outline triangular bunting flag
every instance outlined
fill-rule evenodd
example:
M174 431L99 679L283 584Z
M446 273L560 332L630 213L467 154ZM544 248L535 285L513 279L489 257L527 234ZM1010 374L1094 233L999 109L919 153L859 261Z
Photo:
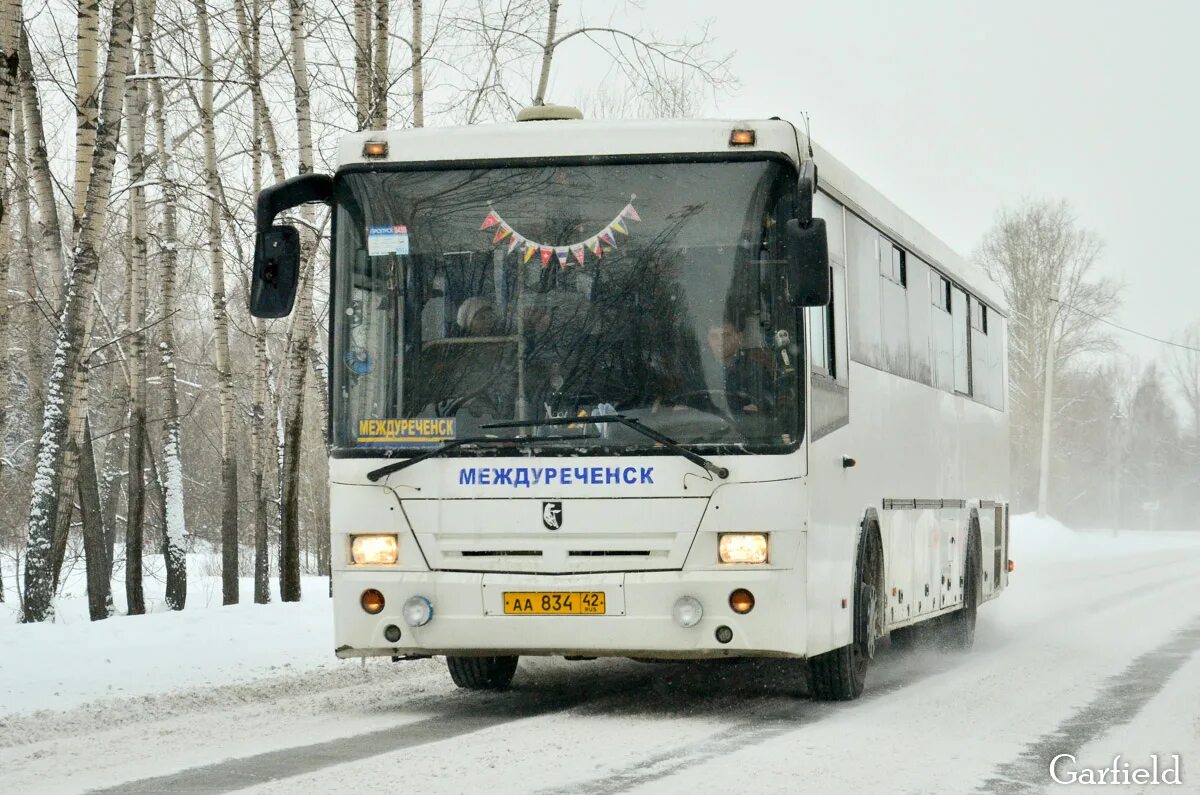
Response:
M538 249L537 245L526 245L524 254L523 259L523 264L529 262Z
M641 220L640 216L632 204L627 204L622 212L622 216L629 219L638 222L642 221Z
M507 253L511 254L520 244L524 242L524 238L518 234L514 233L508 245Z
M540 250L541 265L545 266L549 264L550 258L554 255L554 250L548 247L542 247Z
M616 240L611 230L610 229L606 229L599 234L599 239L613 247L616 247Z
M622 224L620 220L614 220L611 226L612 229L625 235L629 235L628 234L627 228Z
M561 268L565 268L569 251L568 247L555 247L555 253L557 257Z
M494 211L488 213L479 230L487 229L499 223L499 218Z
M502 223L500 227L497 231L493 239L493 244L497 243L504 239L507 236L512 233L512 229Z
M585 243L586 248L593 253L593 255L599 258L601 254L600 243L598 237L593 237L588 240Z
M582 245L576 245L571 248L571 252L578 264L583 266L584 262L584 249Z

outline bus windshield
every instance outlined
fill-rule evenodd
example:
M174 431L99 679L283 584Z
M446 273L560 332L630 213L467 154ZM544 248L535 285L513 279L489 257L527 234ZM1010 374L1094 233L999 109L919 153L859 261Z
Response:
M738 161L354 171L338 175L333 308L333 445L340 450L387 447L386 455L415 454L456 438L518 434L519 429L484 429L490 423L620 413L686 445L738 452L785 452L795 448L801 433L802 316L786 298L784 229L793 212L795 171L777 160ZM530 454L616 454L654 449L654 442L615 422L525 429L555 438L527 449Z

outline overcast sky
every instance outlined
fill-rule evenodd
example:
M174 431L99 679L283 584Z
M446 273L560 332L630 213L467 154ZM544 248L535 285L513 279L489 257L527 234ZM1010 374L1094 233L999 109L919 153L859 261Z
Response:
M614 18L628 28L643 27L669 39L686 9L689 20L713 20L714 50L735 53L732 66L740 87L710 103L703 115L755 118L811 114L813 138L961 253L969 257L999 208L1029 197L1068 198L1081 222L1105 240L1102 268L1125 284L1120 322L1157 336L1171 337L1200 316L1200 221L1197 217L1200 171L1200 2L1064 0L973 2L963 0L715 2L655 0L639 7L613 2ZM569 102L596 79L584 41L575 39L562 54L549 98ZM1117 331L1117 340L1140 359L1159 355L1163 348ZM590 20L603 22L601 1L586 0ZM562 4L573 20L582 0Z

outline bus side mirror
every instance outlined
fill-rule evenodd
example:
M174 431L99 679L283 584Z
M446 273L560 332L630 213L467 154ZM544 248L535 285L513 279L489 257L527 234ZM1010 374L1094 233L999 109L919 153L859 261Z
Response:
M827 306L831 299L831 283L826 226L823 218L811 218L806 224L796 219L787 222L788 281L791 301L795 307Z
M279 318L289 314L294 304L300 269L300 245L298 229L289 225L275 225L274 220L279 213L306 203L315 202L331 203L333 196L333 179L329 175L310 173L288 179L259 191L256 205L256 232L252 281L250 293L250 311L253 316L263 318Z
M295 300L300 268L300 240L298 230L292 225L278 225L256 235L252 280L250 294L250 312L256 318L280 318L290 314Z

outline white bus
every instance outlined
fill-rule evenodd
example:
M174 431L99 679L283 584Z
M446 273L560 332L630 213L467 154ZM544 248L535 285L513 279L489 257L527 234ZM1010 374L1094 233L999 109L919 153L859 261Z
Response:
M999 594L1007 582L1006 311L1000 295L975 269L786 121L589 121L545 107L512 124L357 133L341 141L336 174L299 176L261 192L251 311L268 318L290 313L298 271L298 233L276 216L306 201L332 205L330 497L336 654L340 657L445 655L454 682L475 690L507 687L521 655L671 659L765 656L805 659L814 697L851 700L861 693L878 638L906 644L923 624L961 648L972 644L977 606Z

